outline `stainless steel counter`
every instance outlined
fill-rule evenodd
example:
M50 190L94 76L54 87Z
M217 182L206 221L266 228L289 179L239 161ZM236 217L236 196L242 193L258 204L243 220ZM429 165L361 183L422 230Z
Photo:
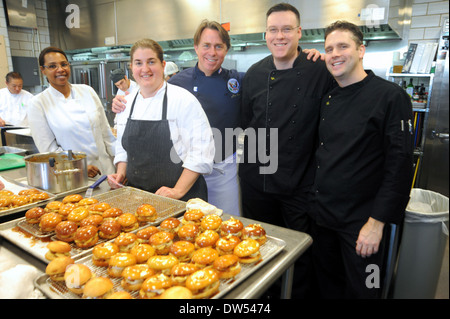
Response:
M268 234L285 241L286 245L284 249L272 259L253 273L244 281L224 296L225 299L246 299L259 298L281 275L282 279L282 298L290 298L292 288L293 264L305 251L312 243L311 237L307 234L276 226L248 219L243 217L238 217L245 225L257 222L263 226ZM46 264L2 237L0 237L0 249L4 249L12 258L16 259L18 263L33 265L41 272L45 272ZM23 178L26 174L25 168L0 172L2 176L12 179L16 179ZM109 187L107 183L102 183L99 188L94 191L94 195L108 191Z

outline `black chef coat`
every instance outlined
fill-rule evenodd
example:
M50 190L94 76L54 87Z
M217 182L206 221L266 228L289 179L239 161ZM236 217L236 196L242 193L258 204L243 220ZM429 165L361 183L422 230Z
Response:
M319 129L319 147L316 154L317 168L314 186L313 185L315 207L313 216L319 225L334 229L357 233L370 217L386 223L398 223L402 218L409 196L413 173L413 162L412 107L410 97L396 84L375 76L372 71L368 71L368 75L361 81L343 88L335 87L322 102Z
M272 55L267 57L256 63L249 69L244 77L243 83L241 124L243 129L252 129L256 134L257 141L266 143L259 143L261 148L265 147L268 155L270 147L270 128L278 128L278 166L276 172L272 174L260 174L260 167L270 165L263 162L268 159L261 159L258 152L258 147L250 146L247 137L245 143L243 163L239 165L239 174L241 179L261 191L269 193L291 195L300 188L311 186L313 182L313 157L314 153L321 98L332 88L335 82L327 70L324 62L320 60L316 62L308 60L299 47L299 55L293 64L293 68L285 70L277 70L274 64ZM256 163L251 161L256 157Z

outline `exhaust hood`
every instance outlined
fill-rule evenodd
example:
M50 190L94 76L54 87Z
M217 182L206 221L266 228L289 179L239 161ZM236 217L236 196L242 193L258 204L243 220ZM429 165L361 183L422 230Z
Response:
M403 36L404 25L410 23L412 9L410 0L352 0L348 1L336 0L319 0L313 1L296 0L292 1L285 1L293 5L299 10L301 18L302 36L299 43L319 43L324 42L324 35L326 26L337 20L343 19L358 25L363 33L365 42L380 40L401 40ZM223 0L221 6L221 21L230 23L231 27L230 34L232 47L265 45L266 9L279 1L265 0L256 1L252 0ZM173 40L159 41L165 50L182 50L192 48L193 44L193 39L184 39L180 40Z
M186 0L167 0L161 2L142 0L47 0L51 43L67 50L74 50L105 46L113 47L127 46L142 38L151 38L159 42L165 50L184 50L193 48L193 36L198 25L204 18L230 24L230 35L233 47L241 47L265 44L266 11L280 0L204 0L200 1ZM297 8L301 15L302 37L299 43L316 43L324 41L324 31L327 25L342 18L361 27L365 41L382 40L400 40L403 36L404 25L411 22L412 0L285 0ZM66 8L69 3L78 5L80 9L80 28L70 28L66 26L67 13Z

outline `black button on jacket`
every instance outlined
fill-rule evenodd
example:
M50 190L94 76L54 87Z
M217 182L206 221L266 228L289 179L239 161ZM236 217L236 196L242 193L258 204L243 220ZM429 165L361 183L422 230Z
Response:
M277 70L273 62L273 57L269 56L254 64L247 72L243 81L242 109L241 124L244 129L252 130L256 135L256 141L246 138L244 162L239 165L239 174L242 180L261 191L278 194L291 194L301 188L312 185L314 172L313 165L313 157L317 139L317 129L321 99L333 86L334 81L328 71L323 61L314 62L306 59L306 54L301 52L295 61L293 68L286 70ZM260 167L268 167L271 163L264 163L269 159L262 156L264 150L268 155L270 151L278 153L277 170L272 174L261 174ZM274 129L278 131L278 140L270 139Z
M315 196L314 217L318 223L324 226L357 234L370 217L386 223L397 223L402 219L409 196L413 173L413 159L412 110L411 101L408 95L396 84L376 76L370 71L362 81L343 88L338 87L331 91L323 101L321 109L321 117L319 129L319 147L317 151L316 176L313 188Z

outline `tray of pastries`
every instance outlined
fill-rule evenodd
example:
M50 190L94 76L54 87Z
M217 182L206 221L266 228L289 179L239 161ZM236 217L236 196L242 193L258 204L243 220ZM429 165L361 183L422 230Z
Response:
M5 186L4 189L0 190L0 216L4 216L18 212L25 211L33 207L39 206L46 202L51 200L56 197L56 195L26 185L22 185L6 178L0 177L2 182Z
M250 275L282 251L286 244L283 240L267 235L264 228L258 224L245 225L236 217L226 217L213 214L204 215L199 209L187 210L180 218L169 217L163 220L159 226L150 226L128 233L123 233L113 240L95 245L90 254L76 260L70 257L59 257L52 260L47 266L46 273L35 279L35 286L50 298L84 298L89 299L112 298L164 299L179 298L189 299L220 298L243 281Z
M181 201L155 195L151 193L128 187L97 195L91 198L85 198L78 194L67 195L60 201L50 201L43 207L34 207L26 211L25 216L17 220L17 226L22 232L16 231L15 227L11 229L2 230L1 234L8 239L33 254L39 240L45 243L53 240L66 242L71 246L70 255L75 258L88 252L98 243L104 242L115 238L122 232L130 232L147 226L159 224L163 219L180 215L185 211L186 203ZM30 241L30 236L33 240L33 245L27 245L23 241ZM44 255L40 252L39 259L48 262Z
M179 215L185 211L186 206L185 202L160 196L131 187L126 187L98 195L91 198L84 198L79 194L73 194L65 196L61 201L51 201L44 207L35 207L27 211L25 215L25 219L19 221L18 226L36 237L46 237L54 235L57 230L57 225L63 221L73 221L79 226L83 220L87 218L92 219L92 223L97 226L101 224L99 217L102 217L101 221L105 221L109 219L116 219L128 231L147 225L157 225L165 218ZM94 221L92 215L97 215L97 222Z

